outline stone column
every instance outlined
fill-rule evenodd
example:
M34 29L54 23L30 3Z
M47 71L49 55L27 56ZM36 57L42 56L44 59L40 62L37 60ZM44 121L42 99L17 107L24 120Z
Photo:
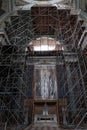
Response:
M76 8L76 3L77 1L76 0L72 0L72 4L73 8Z
M8 11L11 12L11 0L8 0Z
M65 109L66 108L62 107L62 111L63 119L63 124L66 125L67 125L66 114Z
M27 125L28 123L28 108L26 108L24 114L24 124Z
M80 0L77 0L77 9L80 9Z
M73 84L71 78L71 73L70 68L67 64L66 68L67 74L67 79L68 87L69 95L71 106L72 111L75 112L76 108L75 103L75 98L73 88Z

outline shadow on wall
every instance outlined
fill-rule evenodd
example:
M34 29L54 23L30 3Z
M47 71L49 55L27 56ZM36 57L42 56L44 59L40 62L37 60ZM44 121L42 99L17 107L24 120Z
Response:
M4 14L5 12L5 11L2 7L3 2L1 1L3 0L0 0L0 16Z

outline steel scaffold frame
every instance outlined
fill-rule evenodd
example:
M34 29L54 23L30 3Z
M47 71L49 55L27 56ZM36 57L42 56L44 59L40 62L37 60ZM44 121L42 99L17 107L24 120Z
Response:
M10 121L9 119L9 115L13 117L15 120L17 124L24 123L23 117L24 115L21 117L19 113L23 114L23 101L25 97L26 99L26 86L27 86L25 81L24 78L26 67L28 63L26 61L26 57L28 53L25 50L30 42L38 37L40 37L44 36L40 30L40 34L35 34L35 29L36 29L40 26L41 30L43 25L43 24L39 22L38 25L34 29L32 24L36 18L40 17L36 15L35 15L34 19L31 15L32 15L30 11L26 12L26 11L22 14L20 14L24 12L18 11L18 16L14 16L14 17L13 21L11 18L10 24L7 20L5 29L6 31L10 42L9 47L13 46L13 52L10 54L2 54L2 50L4 45L1 46L1 55L0 53L1 60L1 64L0 66L3 66L10 67L7 75L4 79L4 81L2 77L0 80L1 85L6 81L6 86L3 85L4 90L3 92L0 87L0 93L1 98L0 99L2 103L0 108L3 108L0 110L4 113L6 110L9 113L4 122ZM62 62L65 66L65 72L63 72L67 75L67 79L65 76L65 81L64 86L66 91L66 95L62 98L67 98L67 107L66 105L65 111L69 113L70 111L71 113L71 117L69 116L67 120L67 125L75 125L76 128L79 127L86 116L86 112L87 106L84 106L84 109L82 104L86 105L87 101L86 87L84 83L83 76L87 74L87 66L83 60L85 71L84 73L82 72L80 62L83 56L77 49L77 44L79 38L79 34L83 31L81 26L82 24L77 18L76 22L72 28L71 22L74 20L70 21L70 16L69 12L65 11L66 15L66 17L62 18L62 19L64 23L65 19L69 22L65 25L61 27L61 21L59 11L54 9L50 11L52 11L56 12L56 16L51 15L49 9L46 8L42 10L41 9L42 13L39 12L42 17L47 14L44 13L48 10L47 17L48 15L48 21L46 22L50 22L49 17L53 18L53 21L55 18L56 23L54 27L54 24L49 23L44 26L50 25L51 28L55 30L55 34L50 34L50 29L48 29L48 34L44 35L48 37L52 37L57 41L58 39L64 48L64 51L62 50L63 53ZM7 92L11 97L11 103L13 98L17 106L13 108L13 110L12 110L8 107L12 105L9 103L11 105L6 104L4 100L6 100L6 96ZM10 75L10 68L14 68L14 72ZM11 79L13 75L12 83L8 83L11 76ZM74 82L70 81L76 76L76 78ZM11 92L11 90L10 90L12 87L16 89ZM57 56L57 65L59 61L58 57ZM80 91L75 94L76 90ZM72 59L72 52L74 56ZM32 57L32 62L34 59L32 55ZM16 96L14 96L14 91L16 94ZM16 98L17 95L21 95L20 96ZM16 49L15 53L14 51L15 47ZM18 79L20 81L14 81ZM74 106L74 107L72 111L72 106ZM17 119L16 116L20 116ZM78 116L79 118L77 122L77 120ZM77 57L77 60L74 59ZM4 68L2 71L4 72ZM3 118L2 114L1 117ZM18 21L15 20L19 19L18 20ZM68 100L69 97L70 100ZM8 123L11 124L11 122ZM72 94L73 91L73 96ZM18 105L18 110L17 108Z

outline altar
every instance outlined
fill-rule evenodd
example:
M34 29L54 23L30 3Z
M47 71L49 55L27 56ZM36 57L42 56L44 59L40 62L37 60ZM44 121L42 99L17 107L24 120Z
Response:
M51 115L40 115L36 114L34 118L34 123L41 122L57 122L57 118L55 114L53 115L49 114Z
M57 119L56 114L49 114L48 109L48 105L46 103L44 104L42 110L43 108L42 113L43 114L35 114L34 119L34 123L39 122L51 122L51 121L53 122L57 122Z

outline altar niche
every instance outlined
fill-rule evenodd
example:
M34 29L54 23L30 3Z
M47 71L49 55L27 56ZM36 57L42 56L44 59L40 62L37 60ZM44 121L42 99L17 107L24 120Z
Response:
M35 100L38 99L46 100L47 99L57 99L57 84L56 75L56 71L55 67L56 69L55 65L51 65L45 64L46 65L42 64L44 65L37 65L35 66L35 70L34 75L35 73L35 79L34 77L35 81Z
M48 101L50 100L43 101L45 100L37 101L39 100L35 101L34 102L34 123L41 122L56 122L57 124L58 119L57 114L58 116L57 109L58 109L57 106L58 105L56 100L50 101L52 100Z

